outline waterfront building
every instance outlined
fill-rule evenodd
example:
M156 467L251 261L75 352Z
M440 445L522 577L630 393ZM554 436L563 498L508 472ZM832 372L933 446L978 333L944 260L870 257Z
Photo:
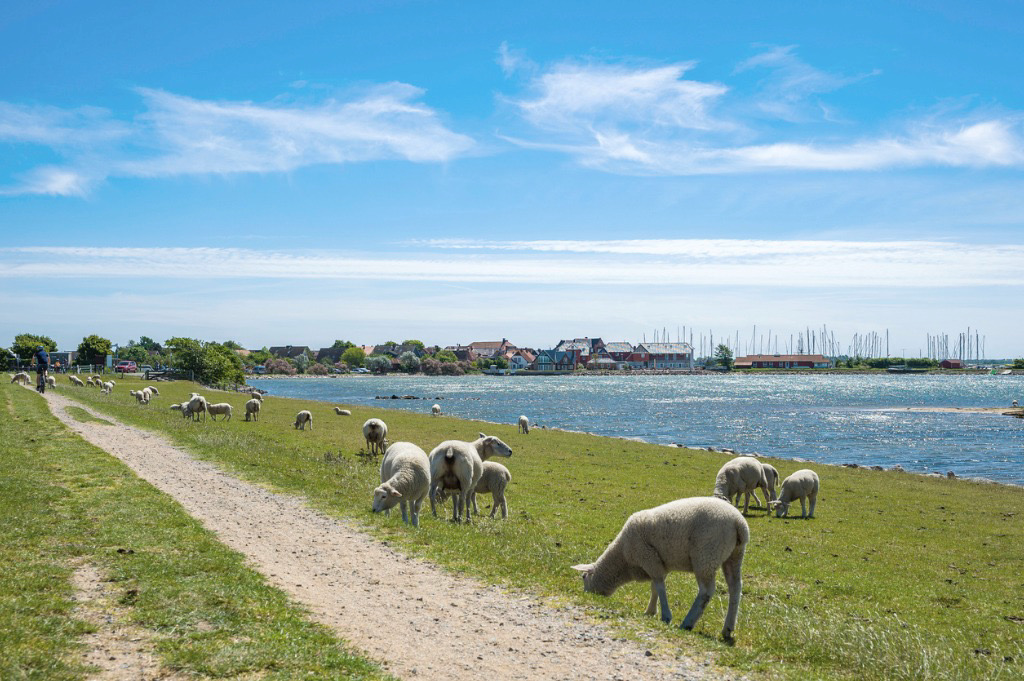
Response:
M734 368L738 369L761 368L803 368L822 369L833 368L834 364L830 359L818 354L813 355L807 354L756 354L735 358Z

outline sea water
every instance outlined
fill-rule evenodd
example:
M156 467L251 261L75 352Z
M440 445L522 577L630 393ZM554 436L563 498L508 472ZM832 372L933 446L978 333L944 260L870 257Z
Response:
M1009 407L1014 399L1024 404L1024 376L959 375L809 374L745 374L503 377L474 375L454 377L344 375L336 378L250 379L249 383L274 395L427 413L436 401L448 415L514 425L520 413L528 416L533 424L659 443L730 448L740 452L827 463L892 466L898 464L913 472L953 471L956 475L1024 485L1024 420L997 414L904 411L914 407ZM415 395L419 400L379 400L394 395Z

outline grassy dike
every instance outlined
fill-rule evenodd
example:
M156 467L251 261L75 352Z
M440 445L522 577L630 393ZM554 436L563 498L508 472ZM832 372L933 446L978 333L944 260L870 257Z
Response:
M822 484L815 520L770 519L760 512L750 515L751 541L744 564L744 595L734 648L717 641L726 603L724 582L719 574L719 591L694 632L684 632L643 616L649 593L646 584L629 585L610 598L586 595L570 565L595 560L631 512L678 498L710 494L723 455L543 429L521 436L514 427L353 405L351 417L337 416L327 403L268 397L258 423L243 422L245 395L204 391L213 400L233 403L236 417L230 422L189 423L167 407L195 388L191 383L161 384L161 397L143 407L126 393L142 383L128 378L109 396L87 388L59 388L114 418L163 433L205 460L215 461L244 478L305 496L313 506L336 516L354 519L408 552L493 583L528 589L556 601L581 604L622 630L655 633L661 645L697 656L711 652L720 664L768 678L929 679L1022 678L1024 664L1024 489L817 465ZM444 438L473 439L479 431L501 436L516 452L505 464L512 470L508 521L482 519L465 528L425 516L418 532L401 526L400 515L375 516L369 512L371 491L378 482L378 462L361 458L363 420L381 416L389 425L391 441L412 440L428 451ZM696 589L692 576L676 573L667 584L673 613L686 613ZM290 425L301 408L314 413L314 431L298 432ZM804 465L782 460L772 460L783 476Z
M313 624L280 592L243 564L242 557L223 546L174 502L138 478L117 460L85 442L53 418L40 396L16 386L0 387L0 679L84 679L90 670L75 661L80 636L92 628L74 617L70 575L75 565L90 562L111 580L123 610L132 622L151 632L164 666L200 678L254 678L269 679L324 678L387 679L378 667L350 652L323 627Z

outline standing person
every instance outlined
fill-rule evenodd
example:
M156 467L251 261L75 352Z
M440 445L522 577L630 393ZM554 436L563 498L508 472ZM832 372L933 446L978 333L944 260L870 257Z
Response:
M41 392L45 392L46 379L49 362L49 356L44 347L40 345L37 347L33 357L36 361L37 383L37 391Z

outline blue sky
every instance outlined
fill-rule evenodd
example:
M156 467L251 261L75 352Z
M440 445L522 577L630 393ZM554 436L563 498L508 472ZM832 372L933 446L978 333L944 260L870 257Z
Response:
M854 332L891 330L893 351L918 354L928 333L981 329L988 357L1023 355L1024 225L1024 8L1018 3L719 3L719 7L654 2L626 9L622 3L365 3L355 10L344 3L140 3L12 2L0 10L0 307L0 344L21 332L46 333L70 348L93 332L115 340L180 335L258 345L418 339L444 344L507 337L521 345L548 347L562 337L589 335L636 341L658 329L748 336L754 325L782 336L826 324L845 345Z

